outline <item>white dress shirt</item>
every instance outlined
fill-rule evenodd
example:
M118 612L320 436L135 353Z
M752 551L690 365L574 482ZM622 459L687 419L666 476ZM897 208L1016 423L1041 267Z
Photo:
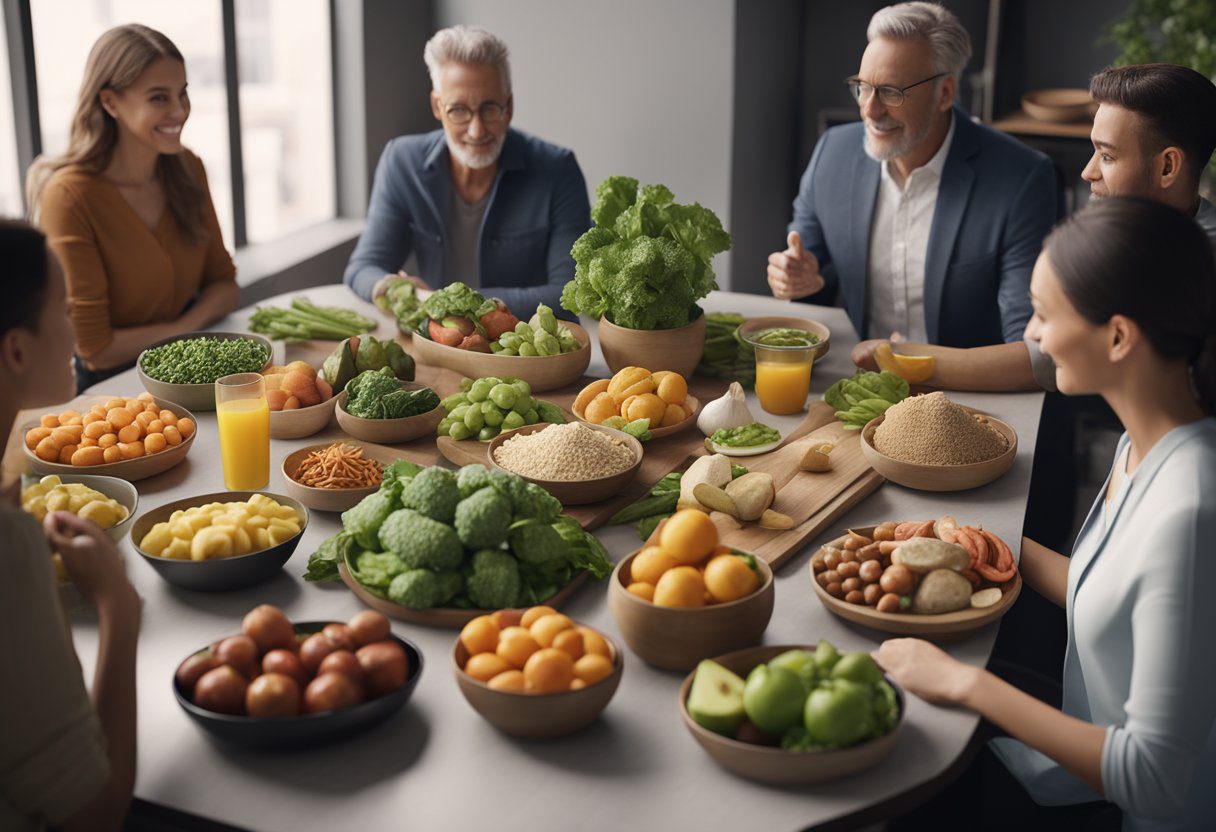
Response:
M1106 798L1124 810L1123 830L1216 830L1216 608L1210 592L1216 581L1216 501L1216 419L1209 417L1172 429L1150 449L1137 469L1116 485L1109 506L1104 499L1112 481L1100 492L1079 536L1069 565L1067 592L1068 647L1063 674L1063 712L1107 729L1101 755L1101 778ZM1090 788L1045 755L1010 737L992 740L990 746L1040 805L1061 805L1100 799ZM1125 433L1115 454L1119 465L1130 443Z
M889 162L882 162L880 183L870 232L868 276L868 338L887 338L894 332L898 332L911 342L926 343L928 339L924 313L924 283L926 255L943 168L952 142L955 126L952 113L950 126L939 150L926 164L911 171L901 187L892 175Z

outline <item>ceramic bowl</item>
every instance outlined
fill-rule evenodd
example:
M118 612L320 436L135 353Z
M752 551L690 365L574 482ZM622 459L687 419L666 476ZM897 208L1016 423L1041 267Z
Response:
M634 455L634 462L629 468L611 475L588 480L569 481L542 480L525 476L503 466L496 459L497 450L511 437L529 435L552 427L548 424L529 425L503 433L491 440L487 451L492 466L518 476L543 488L565 505L581 505L599 502L619 494L631 482L635 479L643 458L643 446L637 439L620 431L595 425L584 423L590 429L603 432L623 442Z
M466 673L463 668L470 655L458 637L452 651L452 665L457 684L468 703L485 719L504 733L527 739L541 740L561 737L579 730L595 721L615 694L623 672L623 658L620 648L612 638L601 632L613 655L614 670L602 680L579 690L548 694L530 694L496 690ZM520 610L504 611L508 624L518 624Z
M674 425L657 428L650 428L651 439L661 439L681 432L695 425L701 406L700 399L688 393L685 399L686 403L692 407L692 413L682 421ZM575 409L572 404L571 411L577 420L594 427L598 426L589 422L584 418L582 409Z
M335 396L337 421L342 430L351 436L362 441L380 444L398 444L429 435L433 436L438 425L445 415L445 409L440 405L427 412L409 417L390 419L370 419L353 416L345 408L348 393L344 390ZM409 382L400 382L403 389L412 390L423 389L426 385Z
M127 533L133 524L138 506L138 491L131 483L118 477L83 474L56 474L63 484L79 483L115 500L126 508L128 513L124 520L104 531L117 544ZM33 478L26 486L35 483L39 478Z
M308 509L299 501L289 497L265 492L245 491L229 491L190 497L160 506L140 516L131 528L132 543L137 552L169 583L184 589L206 592L235 590L255 585L273 577L290 558L307 529L309 518ZM160 557L149 554L141 548L140 542L156 523L168 520L173 512L214 502L245 501L257 493L263 493L280 504L294 508L301 519L301 531L291 538L273 547L244 555L198 561Z
M280 718L261 718L217 713L195 705L175 678L172 683L174 695L183 711L203 729L223 741L249 748L269 750L298 748L318 745L345 738L370 728L386 720L400 709L410 697L423 671L423 653L412 643L390 633L390 638L405 650L408 663L408 675L405 684L393 691L375 699L344 709ZM299 622L294 627L299 635L320 632L329 622ZM195 652L207 650L207 645Z
M981 414L1007 441L1007 449L994 459L966 465L932 465L911 463L895 459L880 452L874 447L874 432L886 417L884 413L869 422L862 429L861 448L866 461L881 475L888 480L912 489L941 492L966 490L987 484L1001 477L1012 467L1017 455L1017 434L1011 426L986 414ZM982 412L963 406L969 413L978 414Z
M759 643L772 615L775 591L772 569L760 557L754 558L762 577L759 588L751 594L736 601L695 608L682 608L658 606L626 591L630 567L636 552L619 562L611 575L608 593L609 607L619 630L629 648L650 665L671 670L689 670L703 659Z
M269 340L259 335L251 333L219 332L200 331L187 333L160 340L141 352L136 362L137 374L145 389L159 399L163 399L194 411L215 411L215 381L203 384L172 384L152 378L143 371L143 359L147 351L171 342L205 337L227 340L245 339L257 342L265 348L266 360L260 368L255 368L250 372L256 372L270 365L273 357L273 346Z
M470 378L491 376L521 378L529 384L534 394L563 387L576 381L585 373L591 358L591 337L580 325L564 320L558 321L570 330L582 346L577 351L551 356L511 356L465 350L441 344L420 335L413 336L411 350L418 363L447 368Z
M300 448L284 457L281 467L287 493L313 511L342 512L352 507L365 497L379 489L379 485L360 488L323 488L304 485L294 479L294 474L310 452L323 450L333 443L320 443ZM386 468L400 458L399 454L368 446L346 443L362 449L365 457L373 459Z
M1092 117L1096 107L1088 91L1082 88L1057 88L1032 91L1024 94L1021 99L1022 106L1027 115L1039 120L1056 123L1063 123L1080 120Z
M337 401L336 394L323 402L312 406L289 410L270 411L270 437L277 439L294 439L312 436L325 428L333 417Z
M665 370L673 371L687 378L691 377L704 351L706 320L702 313L688 325L672 329L638 330L617 326L605 317L600 318L598 329L599 342L606 363L613 374L629 366L645 367L654 372Z

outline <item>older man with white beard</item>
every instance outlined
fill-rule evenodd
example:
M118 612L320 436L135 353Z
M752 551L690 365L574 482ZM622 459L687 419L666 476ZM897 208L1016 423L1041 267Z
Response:
M954 102L958 79L972 53L968 34L953 14L935 3L911 2L883 8L871 18L859 72L845 81L860 108L861 122L828 129L818 143L800 185L785 250L769 255L768 280L775 297L832 303L838 286L859 337L886 338L897 332L909 340L964 348L1021 340L1031 313L1029 278L1043 239L1057 218L1056 175L1047 157L998 132L973 122Z
M437 32L425 46L424 58L432 80L431 107L442 128L426 134L398 137L388 143L377 166L366 226L345 271L344 282L365 299L377 298L395 280L411 280L425 291L460 281L504 302L524 319L542 302L559 311L560 290L574 275L571 245L590 225L590 210L584 177L572 152L511 128L513 101L507 45L480 27L457 26ZM417 265L415 275L407 275L402 268L412 253Z

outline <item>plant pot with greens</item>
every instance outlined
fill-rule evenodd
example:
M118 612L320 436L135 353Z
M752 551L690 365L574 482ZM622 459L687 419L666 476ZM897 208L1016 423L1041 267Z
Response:
M693 372L704 348L705 317L697 302L717 287L711 265L712 257L729 249L732 241L715 214L698 204L675 204L673 193L663 185L640 185L632 177L612 176L598 186L592 216L595 225L576 241L571 252L576 264L576 277L564 287L560 303L568 311L600 320L599 339L606 363L614 373L628 366L644 366L654 371L670 370L687 377Z

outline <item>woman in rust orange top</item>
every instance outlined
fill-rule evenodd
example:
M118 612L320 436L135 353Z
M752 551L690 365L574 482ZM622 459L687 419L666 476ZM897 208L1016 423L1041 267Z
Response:
M142 349L162 338L207 327L234 309L238 295L234 265L224 245L201 161L181 144L181 130L190 113L184 61L179 51L163 34L144 26L134 24L113 28L101 36L90 53L71 129L69 148L61 157L40 159L31 167L28 183L30 209L46 233L65 270L76 348L79 389L131 365Z

